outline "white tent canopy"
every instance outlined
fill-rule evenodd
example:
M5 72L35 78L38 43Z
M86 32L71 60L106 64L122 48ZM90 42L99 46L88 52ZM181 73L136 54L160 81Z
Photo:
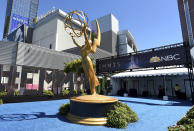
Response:
M116 78L129 77L138 77L153 76L160 76L175 75L188 75L188 69L186 68L173 68L169 69L165 69L151 70L136 71L126 72L119 73L117 74L112 76L112 78Z

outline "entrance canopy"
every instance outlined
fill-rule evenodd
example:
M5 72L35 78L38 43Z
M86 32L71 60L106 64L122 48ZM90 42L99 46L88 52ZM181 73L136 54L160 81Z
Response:
M138 71L126 72L119 73L115 75L112 76L112 78L118 78L133 77L140 77L155 76L165 76L172 75L170 76L175 75L188 75L188 69L186 68L171 68L169 69L153 70Z

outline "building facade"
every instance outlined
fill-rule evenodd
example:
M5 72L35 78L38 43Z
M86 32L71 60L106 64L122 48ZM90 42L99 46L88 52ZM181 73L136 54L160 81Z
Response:
M48 48L51 49L58 51L62 51L78 55L81 55L79 50L73 42L72 39L65 29L64 26L64 20L67 13L59 9L58 10L54 10L50 11L44 15L43 16L45 17L38 18L37 24L34 27L33 31L32 44L42 47ZM91 57L95 59L112 56L114 55L128 53L132 52L137 50L137 46L134 39L131 34L127 31L123 31L119 32L118 20L111 14L107 15L99 18L98 20L101 31L101 44L99 48L97 49L97 53L93 55L94 54L90 54ZM85 45L84 36L79 37L81 38L75 38L77 42L81 45ZM96 29L96 25L95 20L91 22L93 33L93 37L95 37ZM127 50L120 53L118 48L125 48L124 45L127 47ZM80 26L77 22L72 22L73 26ZM127 39L125 43L119 43L124 41L126 40L123 39ZM88 29L88 35L90 30L91 29ZM121 35L123 36L121 39Z
M103 16L99 18L97 18L101 32L101 46L98 48L100 48L113 54L113 55L117 55L117 34L119 31L119 22L116 17L112 14L108 14L108 15ZM93 30L96 35L97 30L96 29L96 21L94 20L92 21L91 22L92 30Z
M118 50L117 53L119 55L125 54L133 52L137 52L138 48L136 43L133 37L129 31L127 30L122 30L124 31L119 31L118 34L118 38L117 42L118 40L117 49Z
M34 27L33 31L32 44L42 47L48 48L51 49L58 51L62 51L67 49L75 47L75 45L72 40L71 36L67 33L64 27L64 19L67 14L61 10L60 9L55 11L54 10L50 11L44 15L42 16L45 16L39 19L38 17L38 21L37 23ZM77 42L81 44L82 46L84 43L84 36L80 37L82 38L75 38ZM76 25L78 23L72 23Z
M194 36L193 33L194 35L194 1L192 0L177 0L178 4L179 13L180 17L181 26L182 30L183 41L185 41L189 42L189 38L192 38L193 40Z
M128 30L124 30L120 31L119 28L119 22L116 17L113 14L109 14L102 17L98 18L97 19L100 27L101 33L101 44L100 48L113 54L114 55L119 55L134 52L138 50L137 45L135 41L135 40L131 34ZM91 23L92 27L92 29L94 32L95 35L96 33L96 23L94 19Z
M27 25L28 26L32 26L33 24L33 19L37 17L38 8L39 2L39 0L7 0L7 4L5 20L4 29L3 38L5 37L19 27L23 24Z
M0 91L7 91L8 93L12 93L15 91L19 91L21 95L34 95L41 94L45 90L51 90L55 94L61 94L62 89L67 88L71 90L75 89L79 89L83 87L83 77L79 77L73 73L67 73L69 74L64 73L64 62L67 63L72 61L76 59L80 59L80 56L74 55L69 53L61 52L56 51L41 47L25 43L19 42L6 42L0 41L0 79Z

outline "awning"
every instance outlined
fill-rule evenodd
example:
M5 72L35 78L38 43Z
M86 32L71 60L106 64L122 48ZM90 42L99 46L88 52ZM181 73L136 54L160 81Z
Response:
M125 72L119 73L115 75L112 76L112 78L116 78L129 77L138 77L153 76L161 76L176 75L188 75L188 69L186 68L173 68L169 69L165 69L151 70L137 71Z

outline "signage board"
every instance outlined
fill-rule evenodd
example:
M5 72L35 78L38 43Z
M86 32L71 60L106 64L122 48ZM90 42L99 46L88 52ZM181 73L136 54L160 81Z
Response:
M145 52L140 52L135 54L131 54L124 56L114 57L106 59L100 59L96 61L96 67L97 73L110 72L127 70L134 69L142 68L159 67L166 66L179 65L183 65L187 64L186 49L187 48L183 46L179 46L179 47L170 48L153 51Z
M140 53L133 55L134 59L133 64L133 68L143 68L156 67L167 66L178 65L182 65L186 64L186 52L185 47L178 47L174 48L171 48L157 51L153 51L144 53Z
M28 26L29 22L29 19L25 17L15 14L12 14L11 19L10 28L9 29L9 33L13 32L15 30L20 27L20 26L24 24Z
M17 29L11 33L5 38L4 37L4 41L10 41L21 42L25 42L24 39L25 35L24 37L24 26L26 25L23 25L21 26Z
M111 72L121 70L125 70L129 68L130 68L131 62L131 60L130 56L125 56L123 57L114 58L110 59L100 60L99 63L97 62L96 61L96 65L100 72Z

